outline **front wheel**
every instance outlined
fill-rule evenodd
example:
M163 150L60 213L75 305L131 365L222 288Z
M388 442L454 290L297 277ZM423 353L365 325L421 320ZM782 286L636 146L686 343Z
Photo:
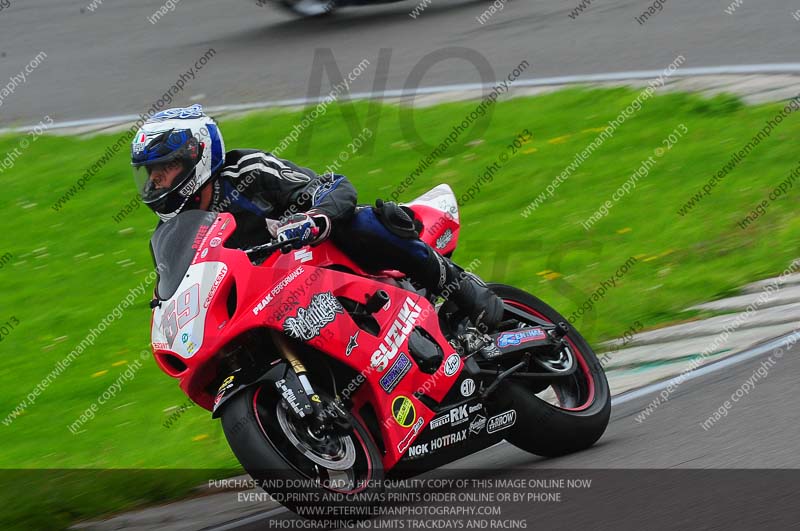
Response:
M574 357L579 367L571 375L550 380L543 386L538 380L530 381L508 378L503 387L503 402L508 401L518 417L513 428L508 431L507 440L519 448L541 456L554 457L582 450L591 446L602 436L608 424L611 410L611 399L609 385L602 367L591 347L573 326L558 312L536 297L516 288L500 284L490 284L491 289L505 302L504 320L517 321L521 326L550 325L562 322L569 324L566 338L570 355Z
M222 413L222 426L230 447L246 471L274 498L292 511L308 518L332 518L359 519L377 514L383 486L383 469L380 454L366 429L359 420L351 416L349 420L352 427L347 430L336 427L321 435L312 433L303 422L289 412L278 394L266 384L249 388L232 397Z

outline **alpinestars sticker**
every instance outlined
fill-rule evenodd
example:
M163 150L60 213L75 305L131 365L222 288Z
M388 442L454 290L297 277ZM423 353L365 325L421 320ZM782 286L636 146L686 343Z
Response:
M286 318L283 324L283 328L287 335L300 340L307 341L319 335L322 329L328 324L334 321L337 313L343 313L343 308L331 292L314 294L307 309L302 307L298 309L296 316Z
M350 356L355 348L358 347L357 339L360 331L359 329L353 336L352 335L349 339L348 345L346 347L346 356Z

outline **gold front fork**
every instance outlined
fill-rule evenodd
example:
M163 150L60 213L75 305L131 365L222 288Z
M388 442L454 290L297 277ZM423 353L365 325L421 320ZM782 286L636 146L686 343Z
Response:
M317 404L321 404L321 400L317 393L313 389L307 376L307 370L299 358L294 351L288 339L282 334L273 330L272 335L275 342L282 357L288 362L300 381L304 390L312 402Z

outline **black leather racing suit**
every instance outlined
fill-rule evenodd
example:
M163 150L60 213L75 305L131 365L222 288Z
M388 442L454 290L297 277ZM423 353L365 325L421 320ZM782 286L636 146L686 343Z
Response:
M325 233L356 262L367 270L396 269L431 291L439 293L448 285L456 287L448 290L455 302L471 316L474 323L484 322L491 329L502 316L502 305L499 299L472 277L463 275L457 267L413 234L398 236L397 231L389 231L370 206L357 206L357 191L345 176L333 174L318 175L311 170L259 150L232 150L227 153L223 166L211 183L213 194L209 210L230 212L237 221L237 230L226 245L233 247L246 247L266 242L271 238L265 219L284 220L293 214L302 212L325 217Z

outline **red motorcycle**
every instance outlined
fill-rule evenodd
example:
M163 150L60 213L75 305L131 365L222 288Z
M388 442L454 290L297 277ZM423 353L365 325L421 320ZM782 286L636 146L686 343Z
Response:
M286 253L285 243L273 242L243 250L224 246L236 227L233 216L194 210L183 213L156 229L151 241L155 261L162 268L153 302L152 345L157 363L193 401L220 417L226 438L244 469L277 499L296 513L325 499L374 509L379 503L384 478L406 476L434 468L505 440L524 450L543 456L557 456L590 447L603 434L610 416L610 391L603 369L590 346L559 313L534 296L508 285L489 284L505 302L504 320L491 336L476 330L454 304L418 289L398 271L365 272L330 241ZM446 257L456 249L460 221L455 197L448 185L440 185L405 206L422 226L421 237ZM302 484L304 496L292 496Z

